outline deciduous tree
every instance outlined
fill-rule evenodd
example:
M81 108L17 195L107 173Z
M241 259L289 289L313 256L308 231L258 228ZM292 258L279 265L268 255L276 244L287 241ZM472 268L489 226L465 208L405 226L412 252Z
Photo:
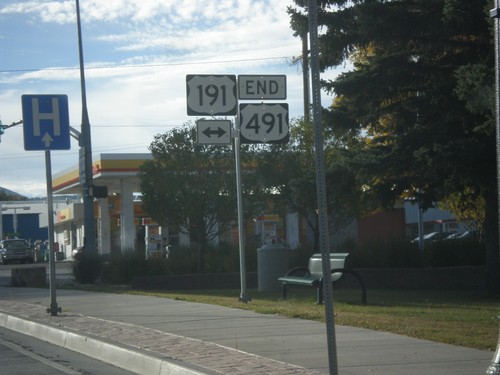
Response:
M153 159L144 163L141 169L141 189L145 210L159 223L178 229L198 245L198 273L205 273L205 255L210 241L217 237L228 228L230 222L236 218L236 210L234 160L230 146L197 145L195 128L188 123L184 126L156 136L150 146Z

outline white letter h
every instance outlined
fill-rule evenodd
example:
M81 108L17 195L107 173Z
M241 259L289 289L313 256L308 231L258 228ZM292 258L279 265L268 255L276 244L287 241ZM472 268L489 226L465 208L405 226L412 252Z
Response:
M33 125L34 129L34 136L41 136L40 123L41 120L52 120L53 122L54 136L60 136L61 134L60 127L58 98L52 98L52 112L44 113L39 113L39 104L37 98L32 98Z

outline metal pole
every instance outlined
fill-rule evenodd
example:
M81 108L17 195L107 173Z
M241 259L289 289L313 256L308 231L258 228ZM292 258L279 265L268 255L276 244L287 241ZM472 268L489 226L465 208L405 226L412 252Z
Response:
M47 203L48 225L48 237L49 245L48 243L49 259L50 285L50 295L51 301L50 306L47 310L52 316L56 316L58 312L61 312L61 308L59 308L56 300L56 285L54 243L54 213L53 208L52 185L51 159L50 150L46 150L45 153L46 170L47 192Z
M238 220L239 255L240 259L240 278L241 288L239 300L242 302L247 303L250 299L247 293L246 278L245 244L244 239L244 221L243 208L242 189L241 166L241 150L239 117L235 116L235 129L234 146L235 156L236 178L237 198Z
M495 0L495 7L490 13L491 17L495 18L495 25L494 23L495 31L495 80L496 96L495 100L496 108L496 143L497 165L497 199L499 203L497 212L498 216L499 233L500 231L500 189L499 191L500 183L500 0Z
M486 371L486 375L499 375L500 373L500 332L499 334L499 338L497 344L496 350L494 354L493 359L489 367L488 367ZM500 317L497 317L497 319L500 319Z
M2 214L3 208L2 210L2 205L0 202L0 240L3 240L3 212Z
M79 144L80 146L80 183L83 188L84 224L84 250L92 252L96 251L95 244L95 230L94 207L93 197L89 197L89 188L93 185L92 162L91 136L90 123L88 114L86 94L82 37L79 0L76 0L79 56L80 70L81 95L82 105L82 114L81 135Z
M418 209L418 237L419 249L422 255L423 255L424 249L424 236L423 215L423 206L422 197L419 196L417 199Z
M497 162L497 196L499 203L500 201L500 189L499 191L500 183L500 19L500 0L495 0L495 7L490 12L490 16L494 19L495 41L495 83L496 93L495 97L496 111L496 140ZM500 333L499 335L496 351L494 355L491 363L486 372L487 375L500 375ZM499 224L500 226L500 204L499 205L498 210Z
M16 208L13 208L14 211L13 216L13 226L14 238L18 238L18 234L17 230L18 225L17 210Z
M317 10L317 0L309 0L309 13L308 15L311 51L311 67L313 110L314 140L316 155L316 175L318 210L319 234L319 241L322 257L323 284L325 315L327 334L329 369L331 375L337 375L338 371L334 316L330 259L328 218L326 192L326 186L324 153L323 146L324 144L322 122L322 116L319 57L318 33Z
M303 83L304 117L304 121L308 124L310 121L310 104L309 89L310 91L309 82L309 55L307 34L306 32L302 37L302 59L303 79Z

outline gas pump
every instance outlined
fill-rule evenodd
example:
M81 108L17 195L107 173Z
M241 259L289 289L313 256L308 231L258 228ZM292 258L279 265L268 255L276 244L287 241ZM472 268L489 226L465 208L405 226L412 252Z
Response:
M262 244L274 244L278 242L278 233L279 215L262 215L255 218L258 225L257 229L257 233L260 234Z
M163 239L161 234L161 230L160 226L149 218L143 218L142 223L145 227L145 259L159 259L164 257L163 244Z

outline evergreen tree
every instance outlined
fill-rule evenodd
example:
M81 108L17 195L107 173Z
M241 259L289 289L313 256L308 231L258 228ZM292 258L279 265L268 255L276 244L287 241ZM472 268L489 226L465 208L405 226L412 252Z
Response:
M375 198L379 204L389 206L398 198L421 196L427 206L452 194L467 192L473 202L478 196L484 200L484 235L488 250L486 287L500 293L496 172L494 87L494 50L492 42L491 22L488 16L490 2L485 0L332 0L320 2L319 22L324 31L320 37L321 63L323 69L345 65L353 67L334 80L323 82L325 88L337 96L327 113L325 126L357 132L358 143L351 150L356 156L352 161L356 168L357 179L365 194ZM306 25L307 1L295 0L298 7L289 9L292 26L299 35Z

